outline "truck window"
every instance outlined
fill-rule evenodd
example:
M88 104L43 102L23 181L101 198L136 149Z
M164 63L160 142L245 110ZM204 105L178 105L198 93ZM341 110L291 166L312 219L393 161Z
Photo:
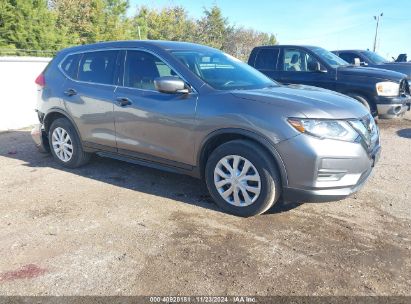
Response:
M355 62L355 58L360 58L357 54L353 53L345 52L343 53L339 53L339 57L346 61L347 62L351 64L354 64Z
M276 70L279 52L279 49L270 49L266 48L268 49L260 49L257 54L255 61L255 68L261 70Z
M303 72L313 72L319 69L320 63L313 56L302 50L286 49L284 53L284 71Z

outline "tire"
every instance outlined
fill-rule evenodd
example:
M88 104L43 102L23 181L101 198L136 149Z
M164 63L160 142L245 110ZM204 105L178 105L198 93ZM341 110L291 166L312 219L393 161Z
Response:
M377 117L378 115L377 111L375 107L376 106L371 105L364 97L356 95L351 95L351 97L355 99L365 106L370 113L371 113L373 117Z
M234 140L217 147L208 158L205 170L205 176L207 187L212 197L218 206L227 212L238 216L247 217L264 213L278 201L281 193L281 185L278 170L272 158L264 149L254 142L246 140ZM222 163L228 163L232 168L237 167L236 173L237 177L233 180L227 176L232 176L227 168ZM238 175L244 168L247 160L251 165L242 179ZM220 193L229 194L230 190L235 190L225 199ZM244 193L245 188L254 190L253 191ZM256 191L259 187L259 192L257 196ZM229 178L222 178L223 175ZM259 178L259 182L254 181ZM246 194L249 200L246 200ZM235 192L239 193L234 196Z
M49 132L48 136L49 140L50 150L55 160L61 165L65 167L72 168L76 168L81 166L85 164L89 161L91 154L84 152L78 135L75 129L71 123L67 118L58 118L52 122ZM64 151L62 152L60 148L64 146ZM64 142L65 139L68 142Z

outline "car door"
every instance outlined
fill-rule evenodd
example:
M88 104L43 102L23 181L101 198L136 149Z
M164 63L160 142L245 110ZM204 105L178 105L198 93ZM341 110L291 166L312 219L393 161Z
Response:
M114 111L118 152L127 155L180 167L194 164L194 138L193 129L195 125L195 112L198 95L194 92L187 94L168 94L159 92L155 89L154 81L157 77L166 76L177 76L170 66L157 56L147 51L139 50L127 50L124 59L123 85L117 88L114 95L116 102L114 106Z
M118 57L119 51L113 50L106 51L92 51L73 55L73 62L67 61L68 57L62 62L62 67L66 74L71 74L71 77L67 77L64 86L64 104L65 108L73 119L79 132L84 145L92 147L115 151L116 147L113 107L113 98L115 86L116 71L118 66ZM74 73L72 69L77 70Z
M277 48L259 48L256 54L254 63L252 65L258 70L263 73L267 76L274 80L279 81L280 73L277 68L278 61L280 50Z
M282 69L280 78L280 82L287 84L300 84L320 87L332 90L335 88L335 81L332 75L318 59L315 55L302 49L292 48L287 48L282 51L280 64Z

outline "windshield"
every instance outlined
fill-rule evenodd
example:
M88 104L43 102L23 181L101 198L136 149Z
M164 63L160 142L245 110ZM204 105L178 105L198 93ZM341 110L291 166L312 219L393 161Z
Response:
M316 47L317 48L312 48L311 50L324 61L329 65L334 68L336 68L340 66L346 66L350 64L336 55L322 48Z
M360 52L365 56L371 61L375 64L381 64L386 63L389 61L378 54L374 52L370 51L362 51L364 52Z
M216 90L231 90L258 89L273 86L277 86L278 84L258 71L237 59L225 53L211 50L212 51L173 51L172 53L181 61L196 75Z

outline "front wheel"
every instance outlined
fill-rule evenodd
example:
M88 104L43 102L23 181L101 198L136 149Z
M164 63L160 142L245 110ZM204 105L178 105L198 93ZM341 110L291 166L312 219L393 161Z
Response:
M271 156L262 148L258 145L250 141L244 140L235 140L226 143L218 147L213 151L206 164L205 176L208 189L215 202L224 210L232 214L247 217L263 213L277 202L281 193L281 185L278 171Z

